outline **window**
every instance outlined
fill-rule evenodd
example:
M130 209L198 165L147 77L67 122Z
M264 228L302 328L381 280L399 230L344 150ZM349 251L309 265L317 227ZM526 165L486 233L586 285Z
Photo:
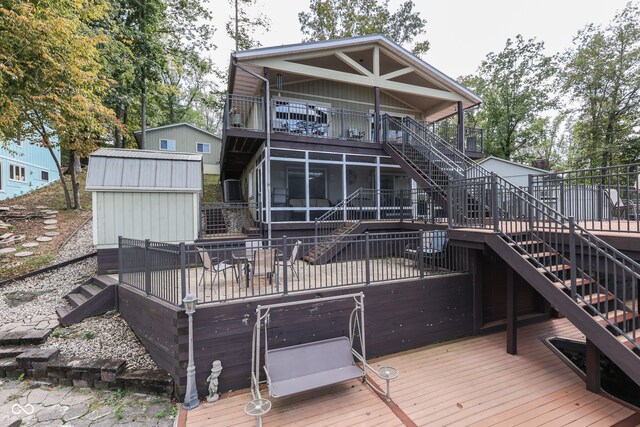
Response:
M26 170L24 167L12 164L10 164L9 167L9 179L12 180L17 181L26 182Z
M196 144L197 152L200 153L208 154L211 152L210 149L210 145L209 143L205 143L197 142Z
M175 140L164 139L160 139L160 150L171 151L175 151Z
M49 181L49 172L47 171L41 171L41 180L44 181Z

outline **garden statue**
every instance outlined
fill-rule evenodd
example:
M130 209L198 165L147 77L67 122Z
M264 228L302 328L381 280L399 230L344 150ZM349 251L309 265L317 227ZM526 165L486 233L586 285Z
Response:
M220 398L217 392L218 388L218 378L222 370L222 366L221 361L215 360L212 365L211 372L209 376L206 381L209 383L208 391L209 389L209 394L207 398L207 402L211 403L216 401Z

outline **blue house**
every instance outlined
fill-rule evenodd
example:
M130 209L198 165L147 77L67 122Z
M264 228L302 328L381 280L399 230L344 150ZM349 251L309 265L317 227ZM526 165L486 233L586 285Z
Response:
M0 200L4 200L19 196L55 181L60 177L54 161L48 149L24 140L16 142L12 142L6 147L0 146ZM58 146L53 151L60 162L60 150Z

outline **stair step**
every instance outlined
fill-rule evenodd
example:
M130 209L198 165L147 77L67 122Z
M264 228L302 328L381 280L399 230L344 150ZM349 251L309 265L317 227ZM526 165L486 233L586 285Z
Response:
M608 294L591 294L584 297L585 302L581 301L578 305L583 308L588 307L588 305L595 305L603 303L607 301L615 301L616 299L614 295Z
M75 308L87 301L87 298L83 295L79 293L71 293L66 296L66 297L70 304L72 308Z
M100 275L99 276L95 276L92 280L93 284L101 288L104 288L110 285L116 285L120 282L116 279L108 275Z
M80 287L80 292L88 299L98 294L102 289L102 288L92 284L85 284Z
M511 246L523 246L536 245L544 243L543 241L527 240L529 241L515 242L516 243L513 242L507 243Z
M553 272L566 271L571 269L571 266L566 264L557 264L559 265L555 265L546 267L540 267L536 269L541 273Z
M625 337L621 335L616 337L616 338L628 348L633 349L637 348L634 344ZM640 345L640 331L636 331L636 335L635 342ZM632 332L627 334L632 336Z
M528 257L535 258L542 258L549 257L557 255L557 253L555 252L538 252L540 253L528 254L522 254L521 256L524 258L530 258Z
M609 326L609 322L615 324L623 323L634 319L639 317L638 315L630 312L623 313L619 311L612 311L607 314L608 323L607 320L603 319L598 316L599 320L598 321L599 324L604 327Z
M56 313L57 314L59 319L61 319L67 316L73 309L73 308L67 305L67 306L56 307Z
M576 278L576 288L578 289L591 283L595 283L594 279L588 278ZM570 290L571 286L571 279L567 279L560 282L554 282L554 284L558 289L565 290Z

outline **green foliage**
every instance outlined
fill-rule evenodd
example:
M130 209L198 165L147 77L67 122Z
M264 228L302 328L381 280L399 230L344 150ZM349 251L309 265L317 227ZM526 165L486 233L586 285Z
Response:
M94 338L95 338L96 335L95 332L91 331L85 331L82 336L83 339L86 340L90 340Z
M526 40L519 34L514 40L508 39L505 47L501 52L489 54L481 64L476 75L461 78L462 83L476 91L484 100L476 118L479 126L485 128L485 154L507 159L517 158L524 159L528 151L535 152L531 147L544 122L540 122L542 113L554 107L557 102L551 95L551 78L557 70L553 58L543 54L544 44L533 39Z
M270 21L264 14L260 13L253 17L247 12L256 6L256 0L229 0L229 3L232 7L234 14L226 23L225 29L228 36L235 41L235 50L240 51L260 47L261 45L260 41L253 36L257 30L268 31L270 27Z
M561 87L571 96L572 102L568 111L574 117L573 136L575 143L571 149L570 155L571 167L597 167L623 163L640 161L640 137L638 133L638 118L640 114L640 42L640 11L637 5L629 3L622 12L618 13L610 24L603 28L593 25L586 26L574 39L574 46L563 55L565 65L560 76Z
M18 381L24 381L26 377L25 373L21 373L18 377L18 379L17 377Z
M419 55L427 51L429 47L428 41L414 41L423 34L427 21L421 18L418 12L414 11L415 4L410 0L404 2L394 13L390 13L388 0L383 0L380 4L379 0L310 0L310 12L299 12L298 17L306 41L326 40L372 34L383 34L400 45L407 46L414 44L410 47L414 54Z

